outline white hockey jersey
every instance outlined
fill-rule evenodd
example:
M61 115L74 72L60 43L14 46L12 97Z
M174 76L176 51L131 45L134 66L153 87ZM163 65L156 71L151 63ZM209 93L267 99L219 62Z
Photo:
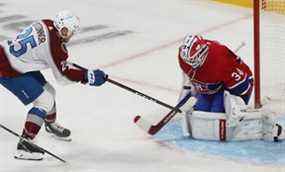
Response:
M4 50L5 54L0 56L5 56L10 65L12 69L20 73L24 73L32 71L39 71L45 69L51 68L55 77L58 82L65 84L70 82L68 81L80 81L84 83L86 82L84 76L85 72L81 69L75 68L72 64L67 62L68 55L67 50L64 43L58 33L51 20L43 20L34 23L25 29L20 33L12 40L6 40L1 43L1 45ZM9 75L9 72L7 72L7 66L1 68L0 64L0 73L1 75L1 70L6 72L2 72L2 76Z

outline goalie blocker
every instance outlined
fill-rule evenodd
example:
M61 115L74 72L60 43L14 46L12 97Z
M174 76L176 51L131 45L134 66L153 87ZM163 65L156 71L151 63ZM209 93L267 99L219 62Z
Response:
M247 112L243 107L239 105L238 101L238 97L225 93L225 108L226 112L224 113L207 112L201 111L196 111L185 113L181 121L182 123L183 135L186 137L191 137L195 139L205 140L224 141L234 141L255 140L259 139L269 141L274 141L276 142L285 139L285 133L284 126L278 124L269 112L261 112L257 111L251 112Z

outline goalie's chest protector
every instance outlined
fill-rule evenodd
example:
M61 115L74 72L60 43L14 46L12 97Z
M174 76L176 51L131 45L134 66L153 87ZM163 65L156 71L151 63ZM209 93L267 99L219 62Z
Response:
M213 94L223 89L224 85L224 81L225 81L227 76L226 73L227 66L225 59L223 52L223 48L217 45L215 44L217 43L213 43L209 45L209 52L205 61L203 65L197 69L194 69L188 64L179 56L178 55L179 63L179 64L184 73L187 74L195 88L198 93L205 94Z

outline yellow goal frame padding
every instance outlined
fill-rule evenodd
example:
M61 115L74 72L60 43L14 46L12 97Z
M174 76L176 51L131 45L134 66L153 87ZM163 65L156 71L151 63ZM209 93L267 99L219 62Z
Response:
M244 7L250 8L254 5L253 4L252 0L213 0L217 2L229 4L236 5Z

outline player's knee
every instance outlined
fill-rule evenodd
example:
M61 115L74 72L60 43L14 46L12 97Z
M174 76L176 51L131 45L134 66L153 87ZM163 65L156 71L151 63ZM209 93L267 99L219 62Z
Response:
M50 112L52 109L55 103L54 95L51 93L45 90L44 90L42 94L35 100L33 104L34 104L34 107L37 107L42 109L46 111L46 112Z
M44 85L44 89L47 91L55 97L56 93L56 91L54 87L49 83L47 83Z

